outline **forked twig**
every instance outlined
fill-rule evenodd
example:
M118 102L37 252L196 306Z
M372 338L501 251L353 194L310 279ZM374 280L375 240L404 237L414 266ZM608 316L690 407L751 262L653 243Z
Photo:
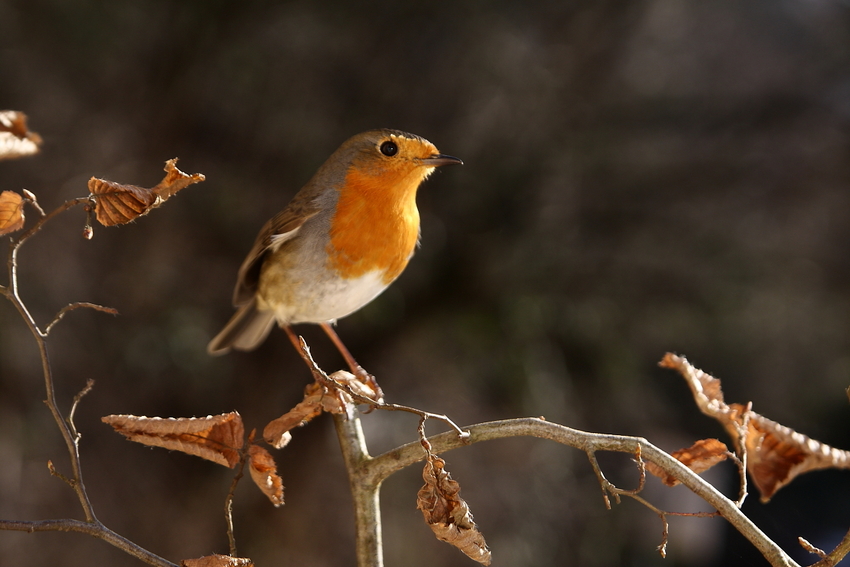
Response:
M584 451L589 456L598 451L614 451L637 455L639 450L642 459L651 461L717 510L717 512L700 512L690 513L666 512L656 508L632 490L619 489L607 480L595 460L591 457L591 463L601 483L616 497L623 495L641 502L658 514L709 517L719 515L725 518L761 552L771 565L778 567L799 567L796 563L749 519L741 511L736 504L721 493L713 486L673 457L642 438L584 432L537 418L521 418L471 425L467 427L470 434L469 440L460 441L454 432L447 432L428 438L434 452L439 453L483 441L524 436L529 436L551 440ZM368 465L370 483L380 483L395 472L424 459L421 442L415 441L371 459Z
M311 355L310 349L303 337L299 336L299 353L310 369L315 379L325 385L344 392L357 402L377 409L391 411L400 411L414 414L425 420L430 418L444 422L454 430L460 439L467 439L469 435L446 415L433 413L400 404L393 404L375 400L354 391L350 386L339 381L328 375L320 368Z
M17 257L23 244L42 229L46 223L61 213L81 204L91 205L91 197L86 197L69 200L47 214L38 204L33 194L25 190L26 200L40 215L33 225L16 239L10 242L7 263L8 282L6 286L0 286L0 291L16 308L33 337L37 345L41 361L46 398L45 402L55 421L68 451L72 472L70 477L58 472L52 462L47 461L50 474L66 482L76 493L85 517L85 521L70 519L31 521L18 521L0 520L0 530L11 530L31 532L42 531L71 531L89 534L100 539L149 564L159 567L177 567L176 565L148 551L104 526L96 517L83 480L79 446L80 436L74 424L74 415L81 400L91 389L93 381L89 380L86 385L75 397L66 420L56 400L52 367L46 340L51 329L67 312L82 307L91 308L109 313L117 313L112 309L84 302L70 304L61 309L44 331L40 329L19 294L17 275Z
M157 567L177 567L179 566L148 551L106 527L98 521L90 522L73 519L54 519L50 520L28 521L0 520L0 530L20 531L29 533L50 531L77 532L87 534L100 539L114 546L148 564Z
M56 315L43 331L43 336L47 337L54 326L69 312L81 308L87 308L113 315L118 315L118 311L115 309L88 302L74 302L63 307Z
M831 553L823 555L818 554L818 551L822 551L808 543L807 541L800 537L800 542L805 549L807 544L813 548L809 551L821 556L820 560L810 567L833 567L839 563L850 551L850 532L849 530Z

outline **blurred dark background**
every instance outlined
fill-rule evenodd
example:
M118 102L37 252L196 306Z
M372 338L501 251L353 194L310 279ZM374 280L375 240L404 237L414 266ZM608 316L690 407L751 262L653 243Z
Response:
M281 208L343 139L368 128L392 127L420 134L467 164L438 171L421 189L422 246L401 279L371 305L339 323L339 332L362 365L377 375L390 400L450 415L460 424L530 415L593 431L644 436L669 451L704 437L725 437L719 425L697 411L681 378L656 366L665 351L676 351L723 380L727 401L752 402L760 413L836 447L850 448L850 410L844 390L850 383L850 5L839 1L679 2L675 0L421 3L0 0L0 107L24 111L46 142L37 157L0 163L0 190L31 189L46 209L86 193L91 175L149 187L160 181L164 160L179 156L181 169L208 176L135 224L96 231L92 242L81 239L84 214L79 208L59 218L21 250L21 293L42 325L69 301L90 301L118 308L120 316L74 311L50 335L58 395L64 408L90 377L97 383L77 412L86 481L99 518L122 535L174 561L228 550L222 511L232 472L193 457L128 443L99 421L107 413L193 417L238 409L249 427L260 427L296 402L310 375L279 330L257 352L209 358L204 345L231 316L230 297L237 269L264 220ZM668 559L657 556L662 524L652 512L629 500L609 512L583 453L541 441L520 439L475 446L444 455L494 553L494 565L670 566L765 565L757 551L719 519L673 518ZM301 431L277 458L287 489L287 506L276 510L246 481L237 492L235 519L240 552L259 565L337 566L354 564L350 498L331 422L325 416ZM0 517L13 520L82 516L71 490L47 473L46 460L69 472L63 445L47 411L35 345L10 303L0 305ZM833 471L805 474L764 506L753 493L744 508L762 529L803 563L815 561L796 544L797 535L830 550L850 525L849 473ZM431 536L414 504L421 471L412 469L389 479L382 492L387 566L472 565L471 561ZM79 534L0 532L0 563L18 567L140 564L106 544ZM415 417L377 412L363 417L374 455L415 438ZM688 491L650 484L647 497L670 510L706 510ZM300 327L320 363L330 371L344 366L318 328ZM628 458L605 458L606 473L626 487L635 484ZM706 475L729 495L737 492L731 465Z

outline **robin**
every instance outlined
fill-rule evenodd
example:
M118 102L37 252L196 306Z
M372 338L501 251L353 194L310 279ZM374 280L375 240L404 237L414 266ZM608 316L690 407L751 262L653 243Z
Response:
M418 186L439 166L463 163L460 159L440 153L432 143L418 136L395 130L384 129L364 132L351 138L335 151L285 208L265 224L239 270L233 300L237 311L227 325L207 346L211 355L221 355L233 349L252 350L263 342L276 321L295 340L289 325L300 323L321 324L353 370L360 370L331 327L333 323L366 305L387 288L404 270L419 240L419 214L415 200Z

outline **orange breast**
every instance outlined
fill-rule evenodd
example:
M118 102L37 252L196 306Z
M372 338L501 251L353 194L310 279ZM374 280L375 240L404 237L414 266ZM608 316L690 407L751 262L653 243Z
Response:
M340 193L335 214L331 222L330 241L327 250L331 267L344 277L351 278L358 277L372 271L383 272L383 281L389 285L404 269L415 248L419 234L419 214L415 202L416 192L426 173L425 168L412 166L383 171L378 176L371 172L364 172L355 167L350 167Z

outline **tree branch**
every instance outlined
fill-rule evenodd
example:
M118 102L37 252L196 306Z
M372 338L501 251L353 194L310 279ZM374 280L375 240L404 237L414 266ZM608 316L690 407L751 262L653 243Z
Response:
M642 438L591 433L573 429L537 418L521 418L476 424L465 428L470 434L468 439L462 440L453 432L447 432L428 438L436 454L478 442L512 437L529 436L551 440L584 451L589 454L602 450L639 454L645 459L654 463L671 475L712 506L756 547L774 567L800 567L739 510L736 504L703 479L674 458ZM424 459L420 441L415 441L371 459L364 467L363 480L370 485L377 486L393 473Z
M352 404L350 415L338 414L333 416L345 465L349 478L355 513L356 547L357 567L383 567L381 518L380 513L380 487L382 479L376 478L371 472L373 458L369 455L359 417ZM419 450L422 455L421 445Z
M850 551L850 531L848 531L840 542L833 551L811 566L812 567L833 567L839 563Z
M116 309L87 302L75 302L64 306L47 326L43 332L44 336L48 336L53 327L64 317L67 312L81 308L87 308L117 316L118 312Z
M112 545L150 565L157 567L178 567L178 566L148 551L129 540L107 528L99 522L86 522L74 519L54 519L50 520L30 521L20 521L0 520L0 530L23 531L28 533L50 531L77 532L87 534L100 539Z

